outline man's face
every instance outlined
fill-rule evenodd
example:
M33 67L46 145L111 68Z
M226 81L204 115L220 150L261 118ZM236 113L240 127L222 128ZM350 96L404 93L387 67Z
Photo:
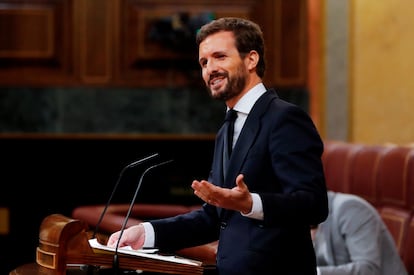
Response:
M223 31L211 35L201 42L199 48L199 63L202 69L202 77L213 98L223 100L225 101L239 95L243 90L246 84L247 70L243 61L240 57L239 53L235 45L235 41L233 32Z

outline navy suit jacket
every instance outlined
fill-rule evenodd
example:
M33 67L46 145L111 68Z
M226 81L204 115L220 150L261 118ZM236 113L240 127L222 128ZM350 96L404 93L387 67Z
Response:
M301 274L299 275L316 274L316 261L310 233L310 225L317 224L326 219L328 212L327 193L321 159L323 143L309 115L298 107L280 99L272 88L258 99L248 116L233 150L229 164L226 179L223 179L222 163L223 145L223 128L217 133L213 161L209 181L216 185L229 188L235 187L236 176L242 173L250 191L259 194L263 203L264 219L258 220L246 217L237 212L219 208L205 203L202 209L172 218L151 221L155 230L155 245L161 249L173 250L219 240L217 259L218 274L232 275Z

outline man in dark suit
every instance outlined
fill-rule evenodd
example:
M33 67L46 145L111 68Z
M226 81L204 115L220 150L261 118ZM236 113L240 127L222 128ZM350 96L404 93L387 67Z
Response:
M309 229L310 225L322 222L328 215L327 194L321 159L323 143L310 117L301 109L280 99L273 89L267 89L262 82L265 68L263 35L258 25L248 20L237 18L221 18L204 25L197 34L197 44L199 48L199 61L203 78L212 98L225 101L228 109L236 112L231 153L226 146L227 122L217 133L212 167L208 180L194 180L192 186L194 193L205 202L202 209L170 218L150 221L124 230L119 246L129 245L134 249L148 246L171 251L219 240L216 262L218 273L228 275L304 274L316 274L316 261ZM108 239L108 246L115 246L121 232L116 232Z

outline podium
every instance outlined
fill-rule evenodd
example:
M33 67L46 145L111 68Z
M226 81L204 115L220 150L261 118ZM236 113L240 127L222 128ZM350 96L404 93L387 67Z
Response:
M88 232L88 225L80 220L71 219L60 214L53 214L46 217L41 223L39 237L39 244L36 250L36 270L38 270L38 274L51 275L66 275L69 266L79 265L92 266L106 268L111 268L113 264L114 253L99 253L90 246ZM215 270L215 266L206 265L201 262L195 265L191 264L180 263L144 257L118 254L119 270L140 270L144 271L171 274L194 275L212 274Z

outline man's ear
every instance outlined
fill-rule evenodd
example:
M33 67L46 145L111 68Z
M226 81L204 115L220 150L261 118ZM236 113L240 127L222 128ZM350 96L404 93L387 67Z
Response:
M260 55L255 50L251 50L246 56L245 61L246 59L248 70L252 70L256 68L259 61Z

